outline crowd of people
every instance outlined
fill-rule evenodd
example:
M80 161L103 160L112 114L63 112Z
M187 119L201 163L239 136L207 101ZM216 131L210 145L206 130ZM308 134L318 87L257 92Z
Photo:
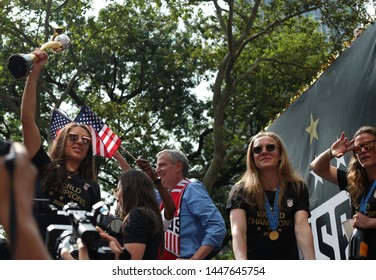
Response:
M96 180L95 166L90 129L85 125L72 122L61 129L46 152L43 147L41 135L35 119L37 104L37 80L48 58L46 53L37 49L33 52L37 58L25 85L21 107L23 143L1 141L0 176L0 224L4 227L7 238L7 246L0 255L12 259L53 259L45 245L47 228L51 220L36 219L33 209L34 199L45 199L57 209L62 209L66 204L74 202L81 210L88 211L101 200L100 187ZM188 158L183 152L173 149L164 149L156 155L156 167L152 167L149 161L141 158L135 160L133 169L117 150L114 156L119 165L121 172L116 190L116 215L121 221L120 235L115 237L107 233L100 227L95 227L98 235L112 251L114 259L151 260L210 259L222 249L227 230L224 219L201 181L190 179ZM294 169L289 159L285 145L277 134L270 132L261 132L250 139L246 159L246 170L229 192L226 208L230 222L231 242L235 260L255 259L314 260L315 256L312 231L309 223L310 211L308 189L303 179ZM311 168L316 174L349 192L353 213L353 226L364 230L368 247L368 259L376 259L376 163L376 127L361 127L350 141L344 134L311 163ZM90 248L79 237L74 245L79 255L75 255L65 247L60 252L60 259L92 259ZM348 170L342 170L330 165L331 158L340 157L349 152L353 154Z

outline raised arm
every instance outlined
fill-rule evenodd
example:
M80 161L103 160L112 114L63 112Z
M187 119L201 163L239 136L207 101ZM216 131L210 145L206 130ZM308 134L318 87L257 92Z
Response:
M337 168L331 165L330 166L330 162L334 157L339 158L343 156L347 152L352 150L354 140L348 141L347 136L346 138L343 131L339 140L333 143L330 148L324 151L311 162L310 167L317 175L329 181L334 184L338 185L337 174Z
M166 220L171 220L174 216L174 212L176 211L176 207L174 202L166 187L162 184L157 175L153 170L151 167L150 162L144 159L138 159L137 158L136 163L140 168L142 170L152 179L156 186L163 202L164 206L164 216Z
M24 144L31 158L36 154L40 147L42 142L40 133L36 123L35 117L37 105L37 86L39 77L41 70L47 61L49 56L44 52L37 49L33 53L39 58L34 64L33 69L31 73L28 77L25 86L22 99L21 108L21 117L23 138Z
M122 171L124 172L131 169L130 165L128 163L125 158L121 155L121 153L117 150L114 155L113 157L116 159Z

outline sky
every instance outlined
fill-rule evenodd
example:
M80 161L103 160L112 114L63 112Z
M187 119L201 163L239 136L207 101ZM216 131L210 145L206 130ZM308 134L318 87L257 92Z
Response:
M95 15L96 14L109 3L105 2L107 1L101 0L93 0L93 4L92 6L93 10L91 14Z

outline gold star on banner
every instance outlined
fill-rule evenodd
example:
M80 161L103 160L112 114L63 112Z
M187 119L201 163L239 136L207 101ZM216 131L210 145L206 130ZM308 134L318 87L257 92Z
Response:
M318 119L314 121L312 114L311 113L310 119L310 123L309 127L306 128L306 132L310 134L310 146L312 143L313 138L316 138L318 140L317 130L317 126L319 121L319 119Z

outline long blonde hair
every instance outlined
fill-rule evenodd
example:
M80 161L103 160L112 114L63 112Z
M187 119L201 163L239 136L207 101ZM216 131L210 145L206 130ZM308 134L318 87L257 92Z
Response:
M365 191L369 180L365 169L361 165L359 161L357 156L353 153L347 171L348 190L350 197L351 202L353 206L357 205L361 197ZM353 138L354 140L358 136L364 133L367 133L375 136L376 140L376 128L371 126L363 126L358 129Z
M293 183L293 185L297 185L304 184L304 180L294 169L289 160L286 148L281 139L278 135L272 132L260 132L251 138L250 143L248 146L246 164L247 168L242 176L233 187L229 195L230 199L234 195L243 189L245 202L253 207L257 207L259 209L264 209L265 192L261 180L260 173L255 163L252 150L256 139L266 136L273 138L276 142L276 149L280 152L280 157L277 177L280 188L279 205L288 183Z

